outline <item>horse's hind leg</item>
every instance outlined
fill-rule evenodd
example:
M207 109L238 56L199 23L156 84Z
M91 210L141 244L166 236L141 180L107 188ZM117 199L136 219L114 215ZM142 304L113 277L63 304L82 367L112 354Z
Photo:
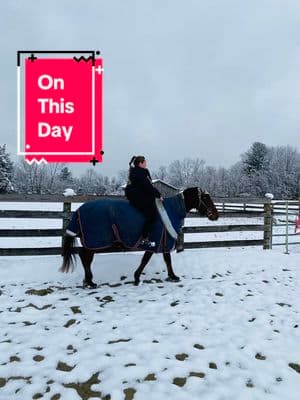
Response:
M140 282L140 276L150 259L153 254L152 252L148 251L146 251L139 266L136 270L134 274L134 285L138 286Z
M83 247L82 246L79 250L79 256L83 265L85 273L85 277L83 281L83 287L88 287L95 288L98 286L92 281L93 277L91 270L91 264L93 260L94 254L94 252Z
M177 276L175 274L173 270L171 259L171 255L170 252L165 252L167 253L163 253L163 257L166 264L168 273L168 277L167 280L172 282L176 282L180 281L180 278Z

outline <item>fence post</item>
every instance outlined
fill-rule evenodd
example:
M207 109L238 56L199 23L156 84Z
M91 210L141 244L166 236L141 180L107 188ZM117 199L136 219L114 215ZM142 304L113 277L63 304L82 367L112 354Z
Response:
M273 208L271 202L273 197L269 196L265 196L266 200L264 204L264 232L263 245L263 249L271 249L272 247L272 225L273 221L272 214L272 210Z
M184 235L183 228L181 228L178 235L176 246L176 251L177 253L180 252L184 251Z
M62 240L62 245L63 247L64 234L67 227L71 219L71 202L69 201L63 203L63 211L64 215L63 216L62 227L63 231Z

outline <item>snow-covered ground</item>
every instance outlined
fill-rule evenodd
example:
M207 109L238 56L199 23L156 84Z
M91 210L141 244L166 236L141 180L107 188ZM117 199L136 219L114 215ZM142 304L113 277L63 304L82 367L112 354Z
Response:
M83 270L79 261L74 274L62 274L58 271L61 261L60 256L34 257L0 257L0 400L46 399L51 400L103 399L148 400L156 399L203 400L298 400L300 388L300 308L298 297L300 272L299 267L299 245L294 245L289 255L284 254L281 246L267 252L259 248L247 248L186 250L182 253L172 255L174 270L182 279L179 283L166 282L165 266L161 255L153 256L142 277L144 282L138 287L132 285L133 272L140 262L141 253L108 254L96 255L93 265L94 280L100 285L94 290L81 289ZM0 219L1 227L61 227L61 221L51 220L28 221ZM225 219L217 224L258 223L252 219L246 222ZM32 246L47 245L48 238L36 238ZM12 246L25 246L23 237L13 240ZM186 224L199 225L199 220L187 219ZM0 238L0 247L6 247L8 238ZM212 224L202 218L200 224Z
M161 255L154 256L147 268L143 284L135 288L131 283L134 268L138 265L141 254L113 254L97 255L93 266L94 276L100 287L94 290L84 290L80 288L84 269L79 264L74 274L64 275L58 272L61 257L2 257L0 261L1 296L0 337L0 398L9 400L38 398L49 399L80 399L99 398L128 399L149 399L281 399L298 399L300 390L299 305L297 292L299 287L299 261L296 254L285 255L279 250L266 251L256 249L209 249L189 251L173 255L174 270L183 279L177 284L165 282L166 273Z

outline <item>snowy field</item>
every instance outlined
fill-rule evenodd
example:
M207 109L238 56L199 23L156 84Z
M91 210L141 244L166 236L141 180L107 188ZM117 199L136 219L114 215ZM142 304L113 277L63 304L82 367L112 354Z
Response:
M143 282L138 288L132 285L133 273L141 258L141 253L108 254L96 255L93 265L94 281L100 285L94 290L82 289L83 269L79 261L74 274L63 274L58 271L61 261L60 256L0 257L0 400L44 399L49 400L83 400L94 399L155 400L159 399L182 400L298 400L300 388L300 308L298 297L300 275L299 262L300 245L294 245L288 256L280 246L265 252L260 247L248 248L186 250L182 253L172 255L174 271L182 280L178 283L166 282L165 266L161 255L153 256L142 277ZM0 227L33 228L61 228L61 220L8 220L0 219ZM27 242L23 239L0 238L0 247L46 246L60 243L60 238L38 238ZM222 219L216 224L262 223L253 219ZM186 225L213 224L207 220L186 219ZM50 203L47 209L60 210L56 205ZM248 232L246 239L262 233ZM10 205L11 209L22 209L20 204ZM199 240L198 235L192 235L194 240Z
M145 272L143 284L138 287L132 286L132 274L142 255L136 253L97 255L93 268L95 280L100 286L94 290L81 290L83 271L79 265L73 274L65 275L58 272L61 257L2 257L0 261L1 294L0 361L0 398L5 400L24 399L141 399L176 399L180 400L197 399L221 400L230 399L299 399L300 381L299 314L300 308L298 299L299 281L299 261L296 254L284 255L279 250L266 251L254 249L209 249L189 251L173 255L174 270L182 278L180 283L165 282L166 274L161 255L153 256Z

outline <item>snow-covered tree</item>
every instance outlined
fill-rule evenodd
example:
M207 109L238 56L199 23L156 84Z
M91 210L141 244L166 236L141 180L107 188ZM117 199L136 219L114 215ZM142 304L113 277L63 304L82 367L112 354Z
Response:
M9 155L6 151L6 146L5 144L1 146L0 147L0 193L5 193L9 192L13 190L12 180L13 176L13 163L10 159Z
M268 162L268 150L266 145L262 143L258 142L254 142L249 150L242 156L244 165L245 171L248 175L262 171L267 168Z
M168 181L168 176L167 167L165 166L160 166L157 170L152 173L152 178L155 179L159 179L163 181Z
M177 160L171 163L168 169L168 179L169 183L176 187L181 188L181 189L190 186L201 186L201 182L203 181L204 175L204 169L205 161L198 158L196 159L186 158L182 161Z

